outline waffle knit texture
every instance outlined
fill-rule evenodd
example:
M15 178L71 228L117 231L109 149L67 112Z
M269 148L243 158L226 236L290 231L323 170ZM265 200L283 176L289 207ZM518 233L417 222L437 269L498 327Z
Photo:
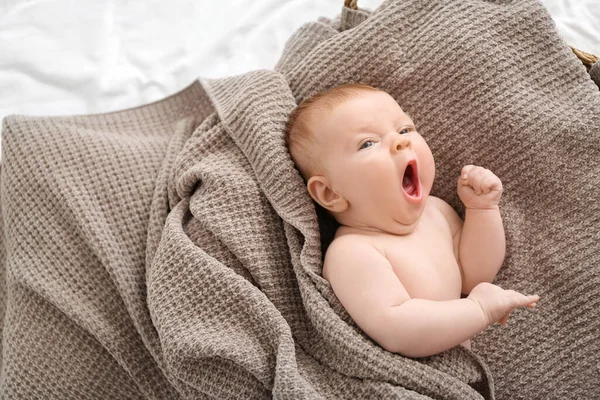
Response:
M149 105L107 114L57 117L8 116L3 122L1 186L0 303L1 334L0 397L10 399L221 399L264 398L289 399L348 398L463 399L599 398L600 333L600 201L600 92L575 55L559 37L548 12L537 1L409 0L386 2L374 12L344 10L339 18L305 24L290 38L274 71L255 71L234 77L197 81L179 93ZM456 192L456 177L463 165L478 164L491 169L504 181L501 209L507 237L507 256L495 284L542 297L536 310L515 310L507 327L492 326L472 340L473 352L460 346L435 356L413 360L383 350L357 328L322 277L319 223L313 204L285 146L283 129L289 114L298 102L315 92L348 82L363 82L388 91L413 118L436 158L437 174L432 194L447 200L462 216L464 211Z

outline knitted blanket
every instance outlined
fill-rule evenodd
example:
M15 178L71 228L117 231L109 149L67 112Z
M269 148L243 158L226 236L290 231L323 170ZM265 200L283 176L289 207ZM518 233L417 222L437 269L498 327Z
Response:
M35 399L316 398L504 399L599 398L600 353L600 248L598 187L600 183L600 92L582 65L561 40L546 10L535 0L508 1L458 0L389 0L373 13L344 9L340 17L306 24L289 40L275 71L256 71L239 76L198 82L167 99L141 107L100 115L53 117L8 116L3 122L1 186L0 303L1 334L0 391L5 398ZM500 286L542 296L536 310L515 310L507 327L492 326L472 340L473 352L460 346L435 356L412 360L383 350L356 327L321 275L321 239L316 211L284 145L283 127L296 103L312 93L346 82L362 82L388 91L414 119L436 158L437 178L432 192L463 213L454 180L463 165L472 163L488 167L502 179L505 190L501 206L507 237L507 258L495 281Z

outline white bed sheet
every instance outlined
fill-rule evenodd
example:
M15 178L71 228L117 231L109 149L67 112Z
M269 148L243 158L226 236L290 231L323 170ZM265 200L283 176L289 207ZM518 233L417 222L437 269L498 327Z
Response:
M281 53L286 40L300 25L322 15L332 17L340 12L344 0L232 0L222 1L170 0L119 1L115 0L0 0L0 120L9 114L48 115L62 115L106 112L136 106L157 100L183 89L197 77L218 77L237 74L254 69L272 68ZM543 0L556 23L560 33L567 43L585 51L600 55L600 0ZM382 0L359 0L359 6L374 9Z

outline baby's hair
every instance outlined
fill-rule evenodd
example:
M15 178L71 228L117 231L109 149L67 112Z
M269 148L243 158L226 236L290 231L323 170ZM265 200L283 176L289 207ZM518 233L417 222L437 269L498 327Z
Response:
M314 141L314 137L310 128L310 120L316 116L332 110L336 106L350 99L358 96L361 92L368 91L381 91L369 85L352 83L337 86L325 91L319 92L309 97L300 103L292 112L287 122L285 132L285 142L296 165L305 179L307 180L323 168L311 155L310 145Z

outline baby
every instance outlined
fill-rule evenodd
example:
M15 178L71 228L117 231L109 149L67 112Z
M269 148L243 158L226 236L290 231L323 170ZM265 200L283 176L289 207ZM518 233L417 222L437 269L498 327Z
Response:
M290 117L286 137L292 159L305 179L310 196L341 224L325 256L322 275L331 285L337 297L359 327L384 349L410 357L423 357L436 354L461 344L470 349L469 339L495 322L506 325L510 312L517 307L534 307L540 296L528 296L490 284L504 261L505 237L498 204L502 193L502 182L490 170L468 164L462 169L457 185L458 194L467 209L464 223L452 207L439 198L429 195L435 176L434 158L427 144L417 131L412 120L389 94L369 86L351 84L337 87L309 98L297 107ZM469 296L461 299L461 293Z

